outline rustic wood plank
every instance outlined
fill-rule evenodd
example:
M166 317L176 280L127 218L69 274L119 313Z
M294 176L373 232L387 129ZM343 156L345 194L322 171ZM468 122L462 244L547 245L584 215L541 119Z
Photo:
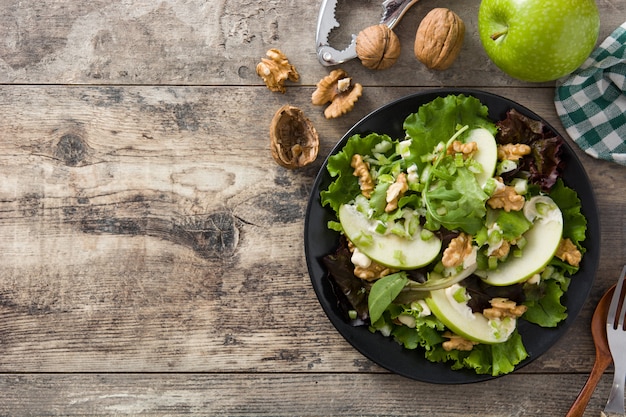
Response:
M144 0L126 1L57 2L53 0L28 0L20 2L0 1L0 83L147 84L258 85L260 81L255 72L256 65L269 47L282 49L300 72L302 85L313 85L328 71L317 62L315 47L315 34L319 3L302 4L271 0L260 3L253 1L187 1L171 0L156 2ZM402 45L401 57L394 67L382 73L364 69L357 60L344 64L345 69L363 85L484 86L529 86L505 76L487 58L477 37L477 15L479 0L460 3L447 0L425 0L414 5L396 28ZM447 7L455 11L465 21L468 33L462 52L452 68L442 72L428 70L413 57L413 44L416 30L422 18L434 7ZM356 0L341 0L338 6L337 16L342 25L331 37L334 46L341 49L349 43L350 35L378 21L382 13L381 2L364 2ZM600 39L604 39L611 31L622 23L626 8L624 2L598 0L598 6L602 17Z
M585 376L576 374L548 375L513 375L484 383L459 386L425 384L386 374L267 374L173 374L126 375L108 374L70 375L0 375L0 414L5 415L62 415L66 416L103 415L161 415L176 416L193 415L262 416L405 416L488 417L534 415L565 415L574 398L584 383ZM604 405L611 382L610 375L604 375L589 404L585 417L596 417Z
M0 171L4 179L0 188L0 344L0 370L4 372L202 371L219 372L293 371L360 372L378 369L344 342L324 317L308 281L301 236L309 189L324 156L349 125L380 104L416 91L412 88L373 88L359 108L342 120L328 121L308 102L312 89L300 87L284 96L271 95L264 88L202 87L51 87L5 86L0 89L5 100L0 104L2 139ZM321 156L312 167L290 172L276 165L269 154L265 128L275 110L272 106L240 106L241 101L280 103L291 102L302 107L319 128L323 143ZM622 242L622 233L613 225L624 225L626 200L617 192L625 174L624 167L603 163L581 155L598 190L604 240L610 246ZM578 342L592 312L588 305L574 334L568 335L562 345L528 368L528 372L588 371L592 357L590 339ZM552 89L497 89L557 123L555 114L547 103ZM622 246L603 257L594 298L615 279L608 273L624 255Z

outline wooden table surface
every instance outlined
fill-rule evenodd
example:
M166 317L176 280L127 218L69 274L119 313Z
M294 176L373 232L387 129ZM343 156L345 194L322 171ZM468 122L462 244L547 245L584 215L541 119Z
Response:
M564 133L553 106L554 83L532 84L515 81L498 70L487 58L477 37L477 1L422 0L413 7L395 29L403 46L399 61L390 70L367 71L356 59L340 66L365 88L354 110L338 119L325 120L322 107L310 104L315 84L330 71L317 62L315 46L316 23L320 2L240 0L108 0L104 1L0 0L0 379L0 415L123 415L332 416L563 416L585 382L595 357L589 327L592 309L626 262L626 167L593 159L576 148L595 189L601 220L602 256L590 297L567 334L544 355L514 374L482 383L450 386L421 383L387 372L357 352L336 332L318 303L307 272L303 243L305 209L315 176L328 152L349 127L380 105L409 94L440 87L470 87L500 94L531 108ZM270 155L268 134L271 117L284 103L300 107L318 130L321 142L318 160L299 171L278 167ZM467 26L466 40L458 60L446 72L429 71L413 57L413 41L419 21L434 7L448 7L459 14ZM285 94L270 92L255 73L255 66L271 47L283 51L300 74L299 82L288 82ZM332 35L339 46L352 33L379 21L382 9L380 1L340 0L337 15L343 26ZM600 41L626 19L626 1L597 0L601 16ZM605 403L613 374L610 367L592 398L586 416L597 416Z

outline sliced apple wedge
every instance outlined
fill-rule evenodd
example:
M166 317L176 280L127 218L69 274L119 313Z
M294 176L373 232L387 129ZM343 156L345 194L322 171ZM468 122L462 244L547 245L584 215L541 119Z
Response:
M457 291L462 291L465 289L457 283L447 288L431 291L429 296L426 298L426 302L432 313L448 327L452 332L469 340L489 344L500 343L505 341L510 337L516 326L516 319L512 318L508 318L503 320L489 320L483 314L476 312L475 314L468 305L466 301L457 301L455 295Z
M527 242L520 257L511 256L494 270L478 270L474 273L481 277L486 283L496 286L503 286L510 285L527 280L537 273L542 271L553 257L561 241L563 229L562 212L548 196L535 197L525 204L532 206L534 224L524 235ZM543 205L543 209L536 210L537 203Z
M470 130L465 140L466 143L472 142L476 142L477 146L477 150L474 156L474 160L480 163L483 168L482 172L476 174L476 178L480 186L484 186L488 179L492 178L494 175L497 163L497 144L495 138L491 132L483 127Z
M442 243L437 237L433 236L426 240L422 239L421 234L422 230L419 226L412 239L403 238L393 234L381 234L376 232L374 222L366 218L353 204L343 204L339 210L339 219L346 237L364 254L373 260L388 267L398 269L414 269L426 265L435 259L440 252Z

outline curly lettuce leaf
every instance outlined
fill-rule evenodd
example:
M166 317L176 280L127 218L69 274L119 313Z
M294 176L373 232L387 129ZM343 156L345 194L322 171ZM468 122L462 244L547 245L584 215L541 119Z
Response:
M340 206L348 203L361 193L358 178L353 175L354 170L351 166L351 160L353 155L358 154L363 156L373 154L373 149L382 142L389 142L394 144L398 141L393 141L389 136L373 133L365 136L354 135L347 140L346 144L342 150L328 159L327 168L329 174L336 179L329 185L328 189L321 192L321 202L323 206L329 205L337 213ZM382 156L393 153L393 145Z
M413 139L410 147L411 153L406 159L408 163L414 163L421 169L427 164L421 157L427 155L441 142L451 138L457 131L459 126L469 126L468 131L475 128L482 127L488 130L495 135L497 131L496 125L488 118L488 108L475 97L468 96L462 95L449 95L445 97L439 97L430 102L419 107L418 111L408 116L405 120L403 126L408 137Z
M433 362L446 362L451 364L451 368L455 370L462 369L472 369L478 374L489 374L493 376L503 375L512 372L516 366L529 356L522 342L521 336L516 330L506 342L495 344L481 344L477 345L470 351L463 351L455 350L447 351L439 344L432 349L426 351L426 358Z
M380 318L370 326L370 331L374 332L378 331L387 336L392 336L396 342L411 350L416 349L420 347L428 351L446 340L441 334L445 329L445 325L433 315L422 316L418 310L414 309L409 306L393 303L386 310ZM400 315L412 317L416 325L410 327L397 324L397 320Z
M563 183L562 179L559 179L551 191L550 196L560 208L564 219L564 224L563 237L568 238L584 253L585 249L581 243L586 239L587 223L586 217L581 213L581 202L575 190L568 187Z

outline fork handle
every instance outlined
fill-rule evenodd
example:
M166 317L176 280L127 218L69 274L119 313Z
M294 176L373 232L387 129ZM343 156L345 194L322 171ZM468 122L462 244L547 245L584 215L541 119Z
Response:
M608 401L604 410L609 415L615 413L622 416L625 414L624 397L624 386L626 378L626 362L622 361L615 366L614 378Z
M597 357L590 374L585 384L581 390L578 396L572 405L569 411L566 415L566 417L582 417L593 393L601 378L604 372L612 360L609 358L601 357Z

